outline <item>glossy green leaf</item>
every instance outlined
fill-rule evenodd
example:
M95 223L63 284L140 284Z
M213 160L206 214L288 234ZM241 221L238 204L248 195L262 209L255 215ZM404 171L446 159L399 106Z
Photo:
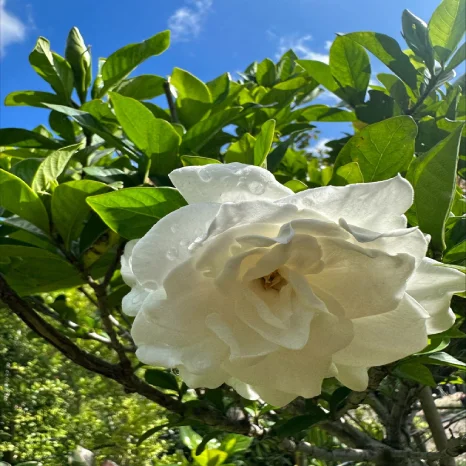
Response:
M336 161L335 168L352 161L358 163L365 182L380 181L390 178L407 169L413 157L417 127L413 119L408 116L399 116L366 126L354 136L350 140L341 151Z
M152 428L148 430L139 438L137 444L135 445L139 446L146 440L162 430L166 427L170 427L170 424L164 424Z
M351 122L357 120L355 113L351 111L345 109L327 106L327 105L320 104L306 107L300 114L299 120L304 119L307 121L334 122Z
M406 54L404 54L396 40L387 35L373 32L356 32L345 35L348 37L363 46L380 60L409 86L413 89L417 89L417 72Z
M411 99L414 100L414 95L409 87L395 75L387 73L378 73L377 78L385 87L389 93L392 98L397 102L401 109L405 110L409 108Z
M363 47L356 42L345 36L338 36L333 43L330 50L330 70L333 76L348 97L348 102L354 106L364 101L371 74L371 68L368 54Z
M32 186L33 181L38 169L42 162L42 160L37 158L27 158L29 159L24 159L12 166L10 172L21 179L30 186Z
M227 453L220 450L210 449L204 451L199 455L194 455L195 464L201 466L218 466L223 465L228 457Z
M344 100L347 98L345 94L334 78L331 72L330 66L324 63L318 61L312 60L299 60L296 62L306 70L307 74L313 78L320 84L333 93L339 97Z
M63 99L56 95L51 93L38 91L17 91L11 93L6 96L4 103L7 106L29 106L43 108L47 108L44 103L56 104L60 104L64 103Z
M226 163L238 162L241 163L254 165L254 151L256 140L250 133L245 133L239 140L230 145L226 153L224 158Z
M77 144L61 148L45 158L39 166L32 183L32 188L37 192L49 190L51 183L55 182L57 178L63 171L73 155L79 150L81 144Z
M213 104L219 104L223 102L228 96L230 92L230 88L231 78L229 73L224 73L218 77L213 80L206 83L212 97Z
M466 367L466 362L461 361L449 354L444 352L433 353L428 355L418 356L415 360L423 364L427 364L444 366L455 367L464 370Z
M247 451L251 445L253 438L238 434L227 434L222 440L220 449L228 453L229 457L230 456L243 451Z
M419 18L408 10L404 10L402 16L402 24L403 36L408 45L415 54L420 57L423 58L429 70L433 70L435 61L434 58L434 51L429 36L427 25L423 20Z
M178 148L181 142L180 136L170 123L161 119L156 119L150 111L141 103L134 99L122 96L116 93L110 93L113 107L116 115L123 129L131 141L146 155L151 159L151 173L158 175L166 175L179 166Z
M258 84L265 87L271 87L274 85L276 78L276 71L274 62L266 57L262 62L258 63L256 73L256 79Z
M189 426L183 426L179 428L180 438L184 445L190 449L194 451L202 441L202 437L198 434Z
M123 80L115 90L118 94L138 100L149 100L161 95L164 94L164 84L167 80L162 77L154 75L141 75L134 78Z
M466 61L466 42L464 42L457 50L449 62L447 68L446 66L446 71L450 71L453 70L459 66L465 61Z
M65 115L54 110L50 112L49 119L49 124L50 128L62 138L68 142L75 142L76 138L75 133L75 129L71 120Z
M415 161L415 165L410 178L415 191L414 202L419 226L422 231L432 236L432 244L439 252L445 249L445 238L444 227L449 214L455 191L456 175L459 147L463 125L461 125L449 135Z
M147 369L144 374L145 381L151 385L165 389L173 390L177 392L179 389L177 380L175 376L171 373L166 371L155 369Z
M216 430L211 432L210 432L203 437L201 442L197 447L195 451L195 455L200 455L204 451L208 444L210 442L214 439L219 436L223 433L221 430Z
M10 173L0 169L0 206L26 220L35 225L45 232L49 232L49 221L47 212L42 202L36 193L21 179Z
M364 183L364 178L359 166L358 162L353 162L346 164L339 167L334 174L330 184L337 186L343 186L349 184L360 183Z
M92 80L92 63L90 51L90 47L86 45L82 36L78 28L73 27L69 33L66 46L65 56L72 69L74 77L74 86L82 104L86 101L87 93Z
M282 437L291 436L300 432L304 430L308 429L317 423L324 420L327 416L323 410L319 410L314 413L305 415L297 416L283 423L276 428L277 434Z
M48 138L36 132L18 128L0 128L0 146L12 146L26 148L58 149L61 145L56 141Z
M191 127L202 119L210 109L212 105L212 97L208 87L199 79L190 73L179 68L174 68L173 72L170 79L170 83L176 88L177 92L176 108L179 120L187 128Z
M149 58L153 56L159 55L165 51L169 46L170 42L170 31L163 31L148 39L140 43L130 44L118 50L110 55L102 66L101 73L103 85L99 92L100 97L108 90L118 84L130 74L136 67Z
M219 160L205 157L197 156L181 156L181 159L183 166L196 166L221 163Z
M232 122L241 112L243 108L241 107L232 107L214 114L208 118L199 122L188 130L184 136L181 146L181 153L198 152L204 146L223 128Z
M466 0L443 0L434 12L429 22L429 35L437 57L441 63L445 63L454 51L465 32L466 28Z
M171 212L187 204L177 190L170 188L151 188L141 187L139 188L128 188L121 190L87 198L87 202L92 208L112 230L127 239L138 239L145 235L150 228L159 220Z
M299 180L291 180L287 182L284 185L289 188L295 193L308 189L308 186L303 182Z
M275 127L275 120L269 120L263 124L260 132L256 139L254 147L254 165L258 166L262 166L268 155L271 149L274 137Z
M88 217L91 211L90 207L85 201L88 196L99 194L110 190L111 188L103 183L90 180L77 180L61 184L55 189L52 196L51 205L52 217L55 227L62 238L66 248L69 249L72 241L78 238L84 227L84 223Z
M33 68L44 80L48 82L58 95L60 95L68 103L70 99L73 88L73 73L70 64L62 57L50 50L50 42L41 36L38 40L34 49L29 56L30 63Z
M403 362L395 367L393 374L399 377L417 382L423 385L428 386L434 387L438 384L436 384L431 372L427 367L420 363L414 362Z

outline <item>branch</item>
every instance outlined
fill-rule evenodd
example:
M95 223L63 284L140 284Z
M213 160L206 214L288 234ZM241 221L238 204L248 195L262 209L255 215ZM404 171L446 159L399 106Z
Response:
M441 451L446 449L448 446L448 440L443 426L442 421L432 396L431 388L426 386L420 392L419 397L424 414L431 431L437 449ZM440 466L455 466L455 462L452 458L448 456L440 460Z
M61 353L69 359L83 368L111 379L123 386L127 392L137 393L167 409L183 417L188 416L192 420L196 420L207 425L216 427L229 432L253 436L259 436L263 434L263 430L251 424L246 420L238 422L227 419L223 414L208 407L197 407L190 410L179 401L149 385L140 379L133 373L129 374L124 371L120 365L112 364L82 349L36 313L29 303L18 295L9 285L0 273L0 299L31 329L51 344Z

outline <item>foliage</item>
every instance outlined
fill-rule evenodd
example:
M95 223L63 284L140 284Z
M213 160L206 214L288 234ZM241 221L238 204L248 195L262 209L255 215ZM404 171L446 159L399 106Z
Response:
M116 267L126 240L143 236L156 221L184 204L182 197L171 187L167 174L176 167L238 161L267 167L279 181L295 191L327 185L341 185L387 179L401 172L415 188L415 204L407 214L410 226L418 226L432 237L429 255L463 271L466 264L465 190L466 182L466 83L464 75L455 80L455 69L464 64L464 0L443 0L427 24L406 10L402 18L403 35L409 48L405 51L394 38L376 32L356 32L337 37L330 49L330 64L300 59L290 49L276 63L269 59L253 63L235 80L227 73L205 83L187 71L175 67L169 79L154 75L131 76L139 64L166 51L169 46L169 31L161 32L141 43L127 45L99 62L99 68L92 73L90 52L76 27L69 34L64 57L51 50L49 40L40 37L29 58L33 70L51 86L50 92L19 91L6 96L5 105L40 107L49 122L34 129L10 128L0 129L0 279L0 298L31 327L73 361L120 383L126 390L139 393L177 413L168 419L170 426L190 425L206 434L203 453L185 452L196 464L242 464L227 451L225 432L248 434L250 423L270 430L269 437L254 442L246 454L259 464L272 464L276 452L285 464L292 456L267 440L277 434L331 448L335 442L330 424L351 395L330 379L319 399L302 401L278 412L264 404L242 400L227 388L192 392L167 370L164 376L146 374L146 385L140 379L146 368L136 367L136 375L128 376L127 368L137 364L128 330L131 320L121 315L120 302L129 289L123 282ZM125 397L116 385L78 370L37 339L24 339L25 330L2 311L3 403L0 419L4 433L11 422L20 429L2 450L14 448L16 458L5 456L7 462L65 454L78 440L88 439L91 450L111 439L112 457L123 464L146 459L160 448L148 438L135 450L135 438L161 421L159 411L137 396ZM386 382L417 393L415 387L462 380L465 352L457 338L464 326L464 301L456 297L452 306L458 317L455 329L431 338L429 356L415 356L381 370ZM325 157L309 148L319 122L346 122L354 132L327 144ZM368 51L392 71L377 75L380 84L371 84L371 64ZM324 89L341 99L335 108L313 102ZM417 449L416 443L400 444L400 434L388 433L384 445ZM68 288L66 301L42 295ZM392 403L389 394L371 388L383 405ZM82 286L90 301L84 306L75 294ZM235 424L231 419L232 410L238 410L246 422ZM152 101L165 94L167 110ZM378 425L373 436L380 439L383 430ZM410 408L418 398L410 395ZM109 370L104 359L114 364ZM71 390L77 398L70 402ZM44 357L52 364L43 366Z

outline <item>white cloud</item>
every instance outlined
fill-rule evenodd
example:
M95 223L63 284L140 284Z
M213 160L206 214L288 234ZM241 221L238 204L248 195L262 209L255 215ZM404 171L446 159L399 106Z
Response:
M280 38L279 42L279 46L276 55L277 59L287 51L287 50L292 49L300 58L304 59L308 59L320 61L325 63L329 63L329 55L327 54L317 52L313 50L309 47L308 42L312 40L312 36L307 35L302 37L290 36L285 36Z
M176 41L187 41L198 36L201 31L204 21L212 6L213 0L188 0L186 5L176 10L168 20L168 27L172 33L172 39Z
M0 57L4 55L6 47L12 43L24 41L26 34L26 27L21 20L6 11L6 0L0 0Z
M321 156L325 156L331 149L325 145L331 140L327 138L320 138L315 145L308 148L308 152L312 154L317 157Z
M331 47L333 43L333 41L326 41L325 44L325 48L326 50L330 50Z

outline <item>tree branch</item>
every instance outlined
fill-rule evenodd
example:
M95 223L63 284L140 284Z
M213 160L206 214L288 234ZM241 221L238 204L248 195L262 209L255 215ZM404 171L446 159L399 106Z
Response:
M419 392L419 397L424 414L431 431L436 446L439 451L447 449L448 445L448 440L443 426L442 421L432 396L431 388L426 386ZM455 466L455 462L453 458L446 456L440 460L440 466Z

